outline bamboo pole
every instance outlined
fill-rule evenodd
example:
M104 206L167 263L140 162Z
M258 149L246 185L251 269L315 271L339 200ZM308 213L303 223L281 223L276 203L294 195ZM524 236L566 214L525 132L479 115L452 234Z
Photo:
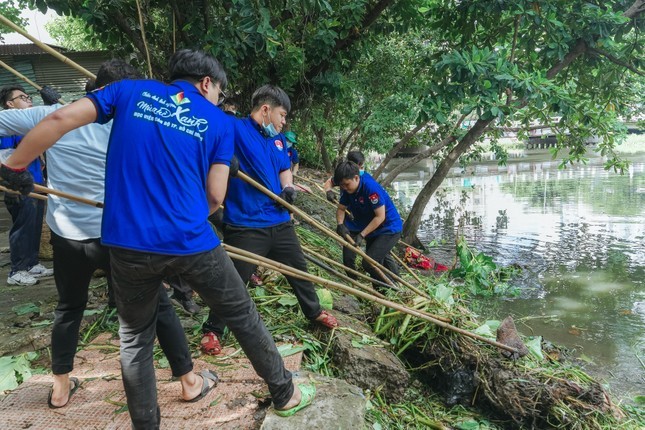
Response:
M39 192L55 195L64 198L99 208L104 208L104 203L95 201L82 197L78 196L68 193L60 191L36 184L34 184L34 189Z
M34 194L33 192L28 194L28 198L29 197L41 200L47 200L47 196L35 193ZM10 189L0 185L0 191L7 193L20 195L21 193L17 191Z
M0 22L30 40L39 47L64 63L69 65L81 73L93 79L97 78L93 73L89 71L49 46L43 43L12 22L1 14L0 15Z
M381 298L385 298L385 296L379 292L368 286L364 285L344 274L334 269L313 257L307 254L304 254L305 259L320 267L333 275L361 289L369 292L369 293Z
M140 27L143 45L144 45L148 68L149 73L148 78L153 78L153 74L150 54L145 33L144 23L143 18L142 12L139 0L136 0L136 4L137 8Z
M352 246L346 239L341 237L319 222L315 220L298 208L292 205L241 171L239 171L237 177L246 182L285 207L290 211L295 213L310 224L316 227L332 238L338 241L343 245L353 249L374 267L380 271L380 264L363 252L362 249ZM414 287L399 277L396 278L410 288L414 290ZM385 277L385 281L390 284L393 284L389 278ZM417 290L417 294L428 296L426 295Z
M396 303L388 300L373 296L365 292L331 281L320 278L319 283L355 296L360 297L378 303L382 305L432 323L446 329L514 353L519 353L517 349L496 341L452 325L428 314ZM258 264L264 267L281 272L285 269L285 265L256 255L251 253L255 257L249 257L245 255L246 251L223 244L231 258L247 262L253 264ZM290 276L297 277L309 280L314 276L290 267L286 265Z
M344 264L327 257L319 254L312 250L306 247L301 244L301 248L306 252L312 255L316 255L316 257L321 259L324 261L334 265L352 273L358 276L371 282L374 282L387 288L391 288L391 285L385 283L379 280L375 279L356 270L348 267L344 266Z
M0 60L0 65L8 71L24 81L39 91L42 90L42 87L36 83L31 80L30 79L13 68L6 63ZM58 103L63 104L65 104L65 101L60 98L59 97L58 102Z
M380 299L369 292L361 291L336 282L319 277L292 267L282 263L277 262L245 250L228 245L224 243L224 247L227 252L237 254L249 258L252 264L260 264L260 262L266 263L276 267L278 272L301 279L307 280L314 283L338 289L349 294L354 294L350 291L358 291L364 294L360 297L373 301L376 299ZM445 317L434 315L424 311L417 311L421 313L443 322L450 322L451 320ZM400 308L407 308L406 306L389 301L388 302L396 304Z

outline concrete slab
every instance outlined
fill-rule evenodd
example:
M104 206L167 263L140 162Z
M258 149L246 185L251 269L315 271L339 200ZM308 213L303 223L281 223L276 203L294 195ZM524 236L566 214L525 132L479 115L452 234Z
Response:
M48 394L51 386L51 375L35 375L0 401L1 427L11 429L19 428L36 430L65 429L130 429L130 421L121 379L118 348L118 340L106 333L97 337L88 348L77 354L73 375L81 379L81 385L68 406L58 409L49 409L47 405ZM207 428L230 429L258 429L266 412L267 403L262 400L269 394L266 385L255 373L249 361L237 350L226 348L213 364L196 358L194 362L195 372L207 369L215 370L220 378L220 384L201 401L194 403L183 402L180 397L181 387L179 381L173 381L169 369L156 369L159 404L162 416L161 429L186 429ZM302 352L285 358L286 367L294 373L299 370L302 359Z
M275 414L271 408L261 426L261 430L277 430L296 429L319 430L334 430L361 429L365 427L366 399L361 389L342 380L330 378L317 374L305 372L300 372L294 380L297 383L315 384L316 388L316 395L312 405L303 409L291 417L281 417Z

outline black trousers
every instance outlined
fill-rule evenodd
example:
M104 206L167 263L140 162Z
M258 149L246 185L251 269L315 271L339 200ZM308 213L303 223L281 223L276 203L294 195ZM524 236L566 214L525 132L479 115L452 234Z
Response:
M400 238L400 233L386 234L365 238L366 248L366 254L398 276L399 272L397 263L390 254L391 249L394 247ZM343 246L343 264L347 267L355 270L356 253ZM379 274L369 262L363 260L362 265L363 269L374 279L383 281ZM356 238L359 232L350 232L352 239ZM372 285L377 289L383 288L376 283ZM349 272L347 274L354 279L357 277L353 274Z
M284 362L270 334L262 321L254 303L222 246L218 246L213 250L191 255L176 256L145 253L116 248L110 248L112 272L120 323L121 355L121 368L129 411L134 429L158 428L160 419L153 360L155 322L160 316L157 305L162 297L168 297L160 283L169 275L177 274L196 291L211 309L215 309L231 329L256 372L267 384L276 408L284 407L293 394L292 374L284 367ZM184 337L175 340L177 344L187 345Z
M51 239L53 250L54 276L59 298L52 330L52 370L54 374L65 374L72 371L79 338L79 331L88 298L88 288L94 271L99 268L105 271L110 292L112 288L109 249L101 245L99 238L78 241L64 238L52 232ZM159 305L156 333L162 348L167 357L174 377L179 377L191 371L193 366L184 331L167 295L163 294Z
M294 226L290 221L273 227L261 228L244 228L224 225L224 243L266 257L302 271L307 271L306 263ZM286 276L287 281L292 288L305 317L312 320L319 316L322 311L314 286L311 282ZM203 333L211 331L221 336L224 332L225 324L211 308L208 319L202 326ZM243 282L247 282L256 269L257 265L237 260L232 260Z

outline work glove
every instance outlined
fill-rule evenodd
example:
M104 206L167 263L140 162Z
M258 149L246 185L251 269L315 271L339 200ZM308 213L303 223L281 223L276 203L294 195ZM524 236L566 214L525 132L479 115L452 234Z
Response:
M347 228L344 224L338 224L336 230L337 233L344 239L346 239L346 236L350 234L349 230Z
M356 248L357 247L361 247L364 241L364 237L359 233L354 240Z
M58 103L61 96L55 89L50 86L44 85L40 91L40 95L45 105L52 105Z
M280 194L280 197L288 203L292 205L295 201L296 197L296 192L294 188L290 186L288 186L284 188Z
M329 202L336 204L337 202L337 198L336 193L333 192L335 191L329 190L326 193L326 197Z
M0 185L2 185L9 189L17 191L26 196L33 191L34 187L33 177L25 168L19 169L14 169L3 164L0 164Z
M229 168L229 177L235 177L238 175L239 169L239 161L235 155L234 155L231 160Z

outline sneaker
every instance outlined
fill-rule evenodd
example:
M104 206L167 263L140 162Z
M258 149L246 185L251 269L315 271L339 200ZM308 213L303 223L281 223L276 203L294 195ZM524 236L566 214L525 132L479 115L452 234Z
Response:
M54 270L53 269L49 269L42 265L43 264L38 264L36 265L31 267L28 272L31 276L35 278L39 278L53 276L54 272Z
M27 271L18 271L11 275L7 279L7 284L12 285L34 285L38 283L38 280Z
M186 299L172 298L171 301L172 302L177 305L182 307L188 314L194 314L198 313L201 309L201 307L195 303L192 299Z

